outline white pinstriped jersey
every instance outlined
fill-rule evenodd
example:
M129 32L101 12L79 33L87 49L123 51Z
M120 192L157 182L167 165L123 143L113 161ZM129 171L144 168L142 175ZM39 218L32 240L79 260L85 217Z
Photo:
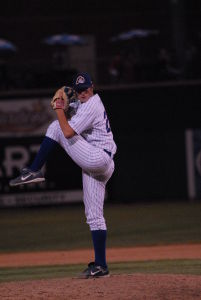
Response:
M117 148L113 138L113 136L104 106L98 94L95 94L87 101L83 103L80 102L75 115L72 116L71 120L69 120L69 124L72 128L77 134L82 136L88 143L102 149L109 151L114 155Z
M72 159L82 170L83 194L83 202L84 200L86 218L91 230L106 230L106 224L103 212L104 201L106 184L112 175L115 167L113 159L113 156L108 155L103 149L115 154L117 148L113 139L113 135L110 128L104 106L99 96L96 94L82 104L79 100L72 104L71 118L68 122L77 134L70 138L65 137L62 131L58 120L53 121L47 129L46 136L58 142Z

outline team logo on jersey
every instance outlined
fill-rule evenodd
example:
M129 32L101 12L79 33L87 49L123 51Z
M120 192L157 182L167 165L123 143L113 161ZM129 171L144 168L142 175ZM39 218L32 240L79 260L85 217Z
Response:
M82 76L78 76L77 80L76 81L76 85L80 84L85 83L85 78Z

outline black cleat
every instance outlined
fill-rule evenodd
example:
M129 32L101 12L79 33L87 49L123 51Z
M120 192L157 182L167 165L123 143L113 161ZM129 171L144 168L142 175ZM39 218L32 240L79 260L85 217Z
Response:
M109 277L109 271L107 267L105 269L104 267L95 265L95 264L96 263L92 262L88 264L88 268L83 271L79 276L78 278L82 279L83 277L83 279L94 278L105 277Z
M14 179L10 180L9 184L11 187L25 184L41 182L45 181L45 179L41 171L34 172L27 168L23 168L25 169L22 169L20 176L19 176Z

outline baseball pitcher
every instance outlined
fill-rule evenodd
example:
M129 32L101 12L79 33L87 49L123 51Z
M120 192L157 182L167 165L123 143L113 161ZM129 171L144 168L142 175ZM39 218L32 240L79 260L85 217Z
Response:
M107 228L103 213L105 190L106 184L112 175L114 170L114 163L113 158L117 148L115 143L106 111L102 102L98 94L94 94L94 87L89 73L79 73L73 78L73 87L63 87L56 92L51 102L51 105L57 116L57 120L51 123L47 130L46 135L36 156L30 167L22 169L20 176L10 181L10 186L14 186L36 182L40 182L45 180L41 170L47 159L48 155L52 150L56 144L60 144L66 152L72 159L82 170L83 192L83 199L85 207L85 212L88 225L89 225L92 237L95 257L94 262L89 263L87 268L81 273L80 277L87 278L109 276L109 271L106 260L106 242Z

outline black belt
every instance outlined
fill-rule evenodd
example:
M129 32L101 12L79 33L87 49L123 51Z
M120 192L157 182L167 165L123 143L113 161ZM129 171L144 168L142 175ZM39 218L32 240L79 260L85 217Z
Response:
M110 157L112 157L112 153L109 151L105 149L102 150L107 153Z

